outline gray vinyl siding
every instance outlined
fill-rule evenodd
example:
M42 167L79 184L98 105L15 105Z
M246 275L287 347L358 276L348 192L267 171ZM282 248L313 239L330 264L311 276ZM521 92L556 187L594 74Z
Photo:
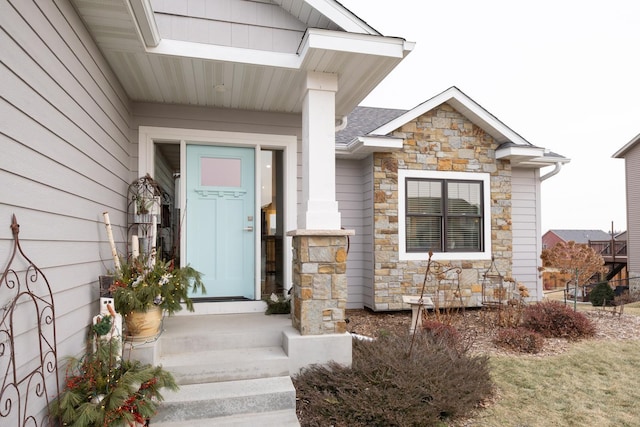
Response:
M640 277L640 144L636 144L625 156L626 192L627 214L627 228L628 232L627 239L628 261L628 270L630 273L630 277Z
M171 105L151 103L133 103L133 111L134 147L133 151L136 155L135 160L137 162L138 138L138 127L144 126L176 128L231 132L256 133L278 135L295 135L298 140L298 168L297 173L298 203L302 199L300 194L302 173L301 158L301 116L296 114L285 114L238 110L220 109L192 106ZM133 167L137 172L137 163Z
M542 297L541 282L537 271L541 249L540 210L539 206L540 200L539 169L530 169L514 168L512 172L512 212L513 246L513 278L527 286L532 299L539 301Z
M301 138L301 118L300 114L273 113L254 111L210 108L205 107L151 103L133 103L133 126L134 130L141 126L150 126L234 132L257 133L279 135L296 135Z
M372 220L370 212L368 218L364 206L371 203L371 190L366 191L367 184L363 177L363 163L367 164L367 160L353 160L337 159L336 164L336 194L343 228L355 231L355 235L350 237L349 253L347 260L347 269L348 291L347 308L363 308L365 304L367 277L371 277L372 273L371 266L371 226Z
M234 47L289 53L295 53L307 27L275 3L239 0L219 2L196 0L167 1L161 0L153 0L154 17L162 38Z
M363 285L362 289L364 306L373 309L375 305L374 302L374 247L373 243L374 217L374 199L373 190L374 186L373 163L373 155L370 155L361 161L361 168L363 180L363 212L362 221L363 229L362 233L363 249L363 269L362 273L363 281Z
M47 277L54 294L59 366L66 356L77 355L83 348L89 323L98 310L98 277L113 268L103 220L103 212L109 212L119 250L124 252L126 235L126 191L132 176L130 169L130 106L126 95L71 5L65 0L54 1L0 0L0 59L0 237L0 251L4 263L13 244L9 226L11 214L15 214L20 225L20 239L23 250ZM32 347L33 354L20 354L17 360L24 361L36 356L37 349Z

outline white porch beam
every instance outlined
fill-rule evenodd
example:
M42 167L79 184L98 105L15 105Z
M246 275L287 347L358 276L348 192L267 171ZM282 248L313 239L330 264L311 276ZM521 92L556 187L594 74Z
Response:
M302 210L298 223L299 228L310 230L340 230L341 220L335 193L335 95L338 89L338 75L329 73L309 72L306 79L306 84L303 89L304 93L302 115Z

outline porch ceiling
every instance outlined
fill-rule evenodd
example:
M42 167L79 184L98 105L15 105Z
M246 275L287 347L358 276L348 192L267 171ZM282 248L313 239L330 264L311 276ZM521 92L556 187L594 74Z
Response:
M313 71L338 74L338 92L336 96L336 113L338 117L348 114L412 49L414 45L400 38L384 37L369 31L359 33L322 29L308 28L301 41L298 51L290 54L164 39L159 38L153 17L153 12L140 6L145 1L135 0L71 0L132 101L195 105L221 108L298 113L302 110L302 87L308 71Z

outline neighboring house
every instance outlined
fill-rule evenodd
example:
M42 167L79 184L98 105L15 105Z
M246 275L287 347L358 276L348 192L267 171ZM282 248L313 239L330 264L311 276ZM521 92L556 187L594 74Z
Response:
M552 229L543 234L542 239L543 249L550 249L558 243L566 243L570 241L590 246L594 251L602 256L606 266L609 268L609 272L606 276L607 280L613 280L612 284L618 285L620 281L627 279L627 232L622 232L615 234L612 242L611 234L601 230L582 230ZM569 280L571 280L570 274L564 274L544 272L543 275L543 282L545 289L550 289L560 287L564 287Z
M81 0L0 0L1 73L0 96L0 252L5 262L12 243L11 216L14 212L21 227L22 247L49 278L54 294L59 359L82 352L90 319L98 312L98 277L114 267L101 215L109 212L118 251L125 255L133 232L143 237L148 230L131 228L129 183L148 173L157 180L180 213L176 222L181 263L190 263L205 274L208 300L223 302L197 304L198 313L263 311L262 247L276 248L276 276L281 290L321 273L335 263L334 274L324 274L321 289L297 289L294 322L299 333L337 336L335 346L328 340L319 360L341 350L350 364L351 340L345 334L346 278L344 272L346 237L336 199L334 129L410 52L415 44L398 37L384 37L336 1L294 1L195 0L170 2L138 0L85 1ZM18 371L37 354L37 346L29 346L17 355Z
M559 242L565 243L572 241L582 244L587 244L591 241L604 241L611 240L611 235L601 230L572 230L550 229L542 235L542 241L543 249L549 249L556 245Z
M624 159L625 165L626 207L627 228L627 250L629 278L635 278L640 277L640 134L632 139L615 153L612 157ZM629 284L631 293L636 293L640 292L640 282L633 281Z
M531 144L484 109L457 88L452 87L408 111L363 107L356 108L349 116L346 128L337 133L337 194L343 216L343 227L356 229L349 258L349 307L365 306L377 311L403 309L402 295L419 295L429 250L434 252L433 259L462 269L460 280L465 305L481 306L481 284L493 258L497 271L526 285L533 300L542 298L542 288L537 271L541 249L540 198L541 167L566 163L568 159Z
M0 154L0 253L6 254L11 246L10 214L16 213L23 248L48 277L54 292L59 359L82 352L90 318L98 312L98 277L114 268L101 214L109 212L119 253L126 254L132 234L149 237L149 231L132 223L130 183L149 173L165 191L168 211L178 212L169 224L182 264L190 263L205 274L207 292L196 313L262 312L264 294L293 288L295 336L287 335L289 349L313 344L302 335L328 337L314 354L316 363L344 353L350 362L351 339L345 335L344 307L369 307L375 310L403 309L401 295L416 293L429 249L437 253L434 258L461 266L464 289L477 285L494 257L499 270L527 284L534 299L541 296L536 271L540 249L540 167L563 164L569 160L532 145L454 87L409 111L354 109L414 48L403 38L383 36L336 1L274 1L215 0L165 1L0 0L1 73ZM35 346L26 346L17 363L37 357ZM448 215L438 210L447 194ZM359 112L365 121L357 128Z

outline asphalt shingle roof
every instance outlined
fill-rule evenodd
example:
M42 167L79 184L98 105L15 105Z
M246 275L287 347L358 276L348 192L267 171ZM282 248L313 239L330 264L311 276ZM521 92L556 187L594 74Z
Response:
M574 241L577 243L588 243L589 240L601 241L606 240L610 240L611 236L607 233L601 230L560 230L552 229L551 232L552 232L561 238L566 242L570 241Z
M341 144L347 144L355 138L368 135L369 133L387 123L407 112L407 110L394 109L370 107L364 107L358 106L348 115L346 128L336 133L336 143Z

